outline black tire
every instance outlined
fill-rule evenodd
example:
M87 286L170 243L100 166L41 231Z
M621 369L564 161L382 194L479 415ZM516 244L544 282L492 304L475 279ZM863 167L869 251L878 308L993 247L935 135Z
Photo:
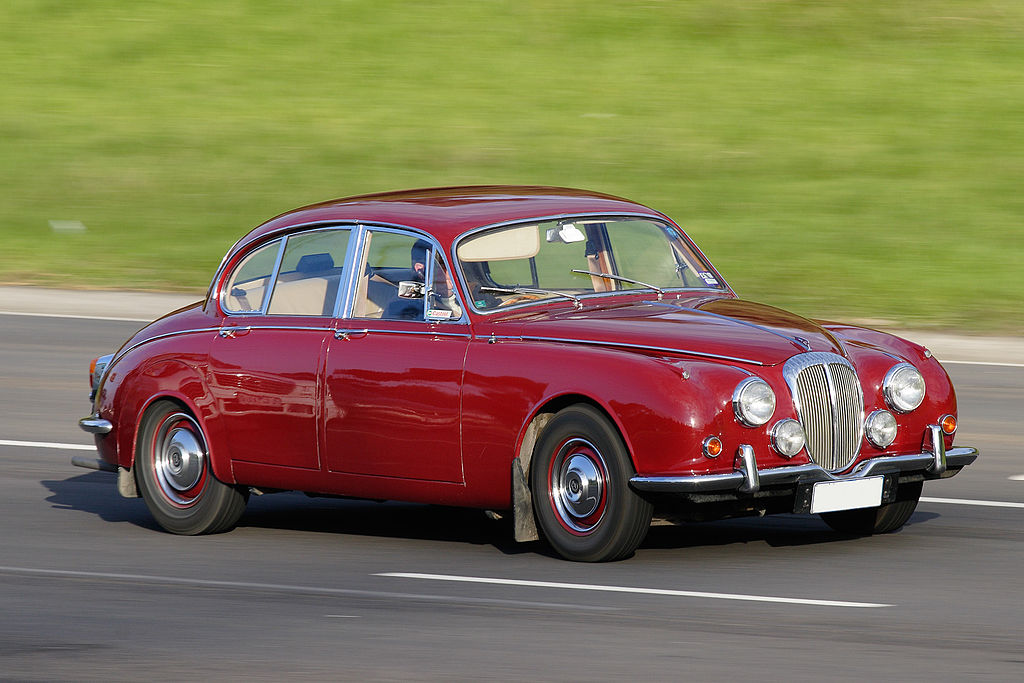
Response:
M897 500L879 507L824 513L820 515L824 522L838 532L857 535L881 534L898 530L909 520L916 508L922 491L923 481L901 485L897 492Z
M170 401L158 401L147 410L140 424L134 469L140 492L151 513L160 526L173 534L191 535L216 533L232 529L242 514L248 500L248 491L222 483L213 476L205 438L198 422L177 404Z
M535 514L541 533L555 551L567 560L593 562L612 561L630 556L645 537L651 525L652 506L629 487L628 482L635 472L624 443L614 426L597 410L589 405L579 404L564 409L555 415L545 428L534 450L530 470L530 482Z

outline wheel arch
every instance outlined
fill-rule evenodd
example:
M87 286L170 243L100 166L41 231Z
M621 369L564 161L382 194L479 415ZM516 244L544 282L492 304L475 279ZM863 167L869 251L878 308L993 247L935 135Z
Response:
M609 420L623 442L635 471L636 463L621 424L610 409L599 401L587 395L578 393L566 393L549 398L538 407L527 422L521 434L516 456L513 461L511 474L513 522L515 540L519 542L539 540L540 536L537 527L532 500L532 492L529 483L533 454L540 436L551 419L562 410L571 406L582 404L592 407Z
M183 360L165 357L153 360L134 370L123 382L117 398L119 465L134 470L139 451L140 425L155 403L164 400L174 402L193 417L202 429L213 473L221 482L234 483L230 463L230 455L216 421L213 409L215 403L201 371Z

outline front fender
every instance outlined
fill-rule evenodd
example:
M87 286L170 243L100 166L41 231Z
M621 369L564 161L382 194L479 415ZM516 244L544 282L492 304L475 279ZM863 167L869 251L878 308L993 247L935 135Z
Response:
M511 487L511 461L519 454L529 426L536 416L580 399L598 405L614 423L624 439L638 474L689 472L712 465L701 455L701 442L707 433L721 433L731 427L731 389L748 373L736 367L705 361L692 361L600 347L537 341L472 342L467 356L463 400L463 455L467 486L493 505L508 504ZM732 461L720 465L731 472Z
M205 362L205 354L182 353L180 344L173 355L157 353L149 355L143 362L106 383L100 412L114 423L113 435L116 439L116 461L119 466L130 468L134 466L139 427L146 412L153 403L162 399L170 399L179 403L196 418L204 432L213 472L219 480L229 483L235 482L218 420L214 419L214 402L201 368Z

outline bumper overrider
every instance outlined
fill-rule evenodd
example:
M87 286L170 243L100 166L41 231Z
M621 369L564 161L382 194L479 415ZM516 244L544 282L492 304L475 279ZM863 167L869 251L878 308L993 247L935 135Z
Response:
M794 512L810 511L810 489L817 482L857 481L879 476L884 477L882 503L895 499L896 489L902 483L951 477L978 458L978 450L969 446L946 449L941 429L937 424L926 429L925 446L919 454L878 457L863 461L847 474L835 475L815 464L807 464L758 469L753 447L741 444L737 452L734 471L730 473L680 476L635 476L629 482L636 491L653 494L673 494L698 502L769 495L795 494Z

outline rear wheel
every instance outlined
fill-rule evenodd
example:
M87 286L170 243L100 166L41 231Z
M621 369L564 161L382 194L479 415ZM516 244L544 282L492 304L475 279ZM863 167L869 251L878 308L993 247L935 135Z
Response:
M880 534L894 531L902 527L909 519L915 510L923 488L923 481L901 485L897 492L897 500L879 507L824 513L820 516L830 527L839 532L860 535Z
M596 408L581 404L561 410L546 426L536 446L532 460L530 477L534 509L542 535L560 555L569 560L594 562L618 560L631 555L645 536L651 524L652 506L629 489L628 482L634 471L624 443L613 425Z
M198 422L178 405L169 401L158 401L147 411L140 425L138 445L135 462L136 477L140 491L152 515L165 530L178 534L195 535L226 531L235 525L243 512L248 498L247 491L220 482L213 475L205 438Z

